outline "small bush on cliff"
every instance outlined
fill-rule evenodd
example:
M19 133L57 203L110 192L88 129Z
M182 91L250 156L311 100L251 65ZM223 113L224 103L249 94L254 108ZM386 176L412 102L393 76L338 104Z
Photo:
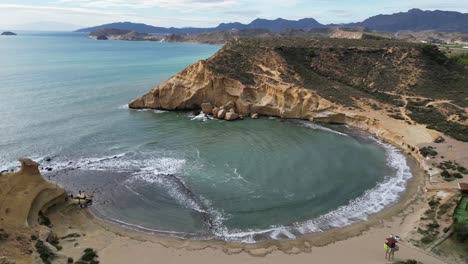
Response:
M99 263L99 262L95 259L99 257L98 256L96 251L90 248L88 248L84 250L84 253L82 257L81 258L82 261L89 262L94 264Z
M423 157L424 157L433 156L431 157L437 156L438 152L433 149L435 148L431 146L427 146L427 147L420 148L420 152Z
M467 174L468 174L468 169L466 169L466 168L462 166L458 166L457 169L460 173Z
M47 248L42 240L38 240L35 245L36 250L38 253L44 264L50 264L53 259L55 258L55 254Z

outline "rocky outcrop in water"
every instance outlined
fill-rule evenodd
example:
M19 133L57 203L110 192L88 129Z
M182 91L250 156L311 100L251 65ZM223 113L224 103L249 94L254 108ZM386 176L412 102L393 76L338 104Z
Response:
M2 32L1 35L8 36L13 36L18 35L16 33L8 31L4 31L6 32Z

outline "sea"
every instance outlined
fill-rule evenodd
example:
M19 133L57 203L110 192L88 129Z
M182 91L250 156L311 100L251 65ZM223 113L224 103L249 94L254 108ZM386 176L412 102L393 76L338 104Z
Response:
M19 32L17 36L0 36L0 170L17 170L19 157L28 157L40 162L43 175L49 180L60 184L72 195L81 190L95 195L95 201L91 210L97 217L139 231L191 239L220 240L250 243L265 240L294 239L302 235L345 226L361 221L397 202L411 176L406 157L397 149L360 132L341 126L324 126L300 120L285 120L269 117L231 122L215 120L195 112L171 112L160 110L130 110L127 104L196 61L209 58L220 49L220 45L134 41L96 41L81 33L57 32Z

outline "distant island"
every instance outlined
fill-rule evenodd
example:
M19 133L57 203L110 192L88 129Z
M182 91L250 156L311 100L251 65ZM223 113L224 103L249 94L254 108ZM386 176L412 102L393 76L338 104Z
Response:
M15 33L10 31L6 31L2 33L1 34L1 35L8 36L13 36L18 34Z
M381 15L373 16L357 23L332 24L325 25L312 18L306 18L298 20L290 20L279 18L274 20L262 19L258 18L247 24L237 22L231 23L221 23L217 27L209 28L193 28L157 27L140 23L122 22L106 24L93 27L79 29L75 32L92 32L100 29L109 28L133 31L150 34L196 34L224 30L265 29L274 32L279 32L288 29L297 29L308 30L314 28L341 27L364 27L370 30L376 31L395 32L404 30L415 31L419 31L434 30L444 32L457 32L468 33L468 14L452 11L442 11L438 10L432 11L425 11L418 9L411 9L406 12L402 12L386 15Z

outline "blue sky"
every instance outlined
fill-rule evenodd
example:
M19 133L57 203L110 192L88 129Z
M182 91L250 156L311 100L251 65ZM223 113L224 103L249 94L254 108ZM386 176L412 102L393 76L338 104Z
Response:
M413 8L419 8L425 10L450 10L468 13L468 1L460 0L398 0L392 1L348 0L247 0L41 0L0 0L0 28L5 28L45 21L66 23L63 27L72 29L76 26L82 27L119 21L128 21L145 23L157 26L196 27L206 27L215 26L220 23L237 21L247 23L258 17L272 19L280 17L288 19L298 19L306 17L312 17L323 23L333 23L356 22L377 14L388 14L407 10ZM48 23L42 23L39 27L47 27Z

